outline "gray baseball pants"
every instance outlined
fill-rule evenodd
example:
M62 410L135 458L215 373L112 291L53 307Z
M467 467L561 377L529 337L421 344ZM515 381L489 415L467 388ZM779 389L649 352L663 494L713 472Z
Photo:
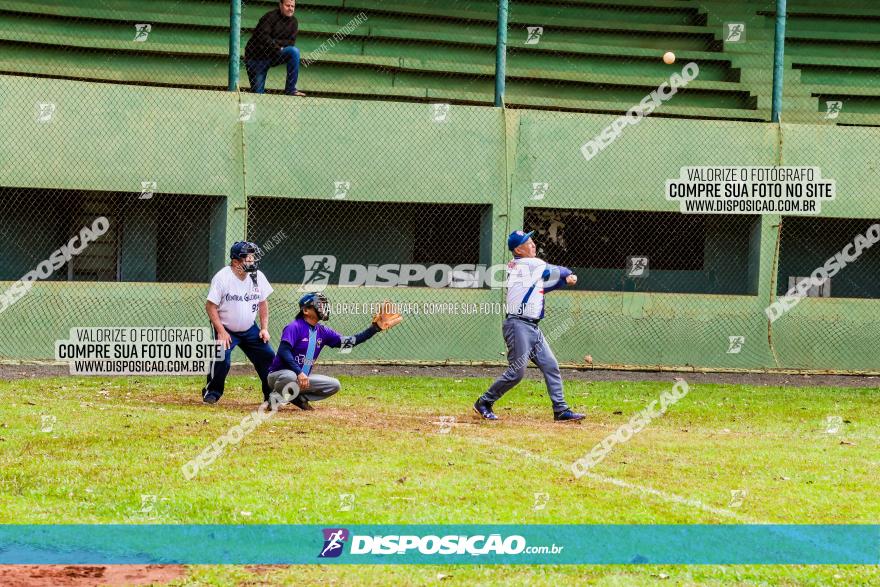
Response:
M295 397L299 395L310 401L317 401L327 399L339 391L341 387L340 382L335 378L323 375L309 374L309 388L300 395L297 381L297 374L291 370L280 370L268 374L267 380L272 390L284 397L284 391L287 387L287 394Z
M569 409L564 397L563 384L558 362L546 341L537 323L530 322L517 317L508 317L503 321L502 330L508 350L508 368L489 388L480 399L485 402L493 403L519 383L525 374L528 363L532 362L542 371L555 414Z

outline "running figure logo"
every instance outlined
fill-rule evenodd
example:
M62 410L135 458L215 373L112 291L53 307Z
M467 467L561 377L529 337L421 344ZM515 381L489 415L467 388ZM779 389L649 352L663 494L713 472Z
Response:
M729 336L729 346L727 352L729 354L738 354L741 352L745 342L745 336Z
M305 255L302 257L305 270L304 279L299 291L321 291L329 284L330 278L335 270L337 262L336 257L331 255Z
M527 38L525 42L526 45L538 44L540 41L543 34L543 27L539 26L533 27L527 27Z
M627 258L627 275L630 277L648 277L648 267L649 261L648 257L643 257L633 256Z
M250 122L252 119L256 109L256 103L240 103L239 106L239 122Z
M135 24L136 34L133 40L136 42L146 42L151 31L151 24Z
M549 183L545 182L532 182L532 189L531 200L540 200L544 199L549 189Z
M450 108L450 105L445 103L440 103L436 104L431 104L431 117L433 122L438 123L443 123L447 121L448 116Z
M37 122L44 123L51 122L54 114L56 110L56 105L53 103L38 103L37 106L38 113L37 118Z
M349 530L340 528L322 529L324 537L324 546L318 558L335 558L340 556L343 551L344 543L349 539Z
M725 39L726 42L741 42L745 40L745 23L725 23L726 30Z
M345 199L348 193L351 188L351 181L334 181L334 190L333 199Z
M141 181L141 194L138 199L146 200L152 198L157 188L157 182L153 181Z
M843 101L833 100L831 101L826 101L826 112L824 118L826 120L838 118L843 106Z

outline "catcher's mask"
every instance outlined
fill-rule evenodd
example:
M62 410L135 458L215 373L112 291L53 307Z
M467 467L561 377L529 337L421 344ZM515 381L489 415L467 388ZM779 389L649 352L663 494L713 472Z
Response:
M330 316L330 306L328 298L323 293L317 292L312 292L304 295L299 301L300 312L309 306L314 309L319 320L327 321Z
M230 259L234 260L237 259L244 261L248 255L254 255L254 263L243 265L243 270L248 273L257 273L259 262L262 256L262 251L255 243L244 241L233 243L230 252Z

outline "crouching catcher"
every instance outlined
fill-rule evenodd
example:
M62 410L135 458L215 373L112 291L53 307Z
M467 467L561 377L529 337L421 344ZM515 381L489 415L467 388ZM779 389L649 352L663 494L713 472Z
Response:
M314 410L310 402L325 399L340 391L340 382L332 377L311 373L323 347L349 349L366 341L379 332L388 330L402 321L402 315L392 312L390 301L382 303L371 324L367 329L355 335L344 336L319 322L330 319L330 302L324 294L312 292L305 295L299 300L300 310L295 319L283 329L278 351L269 369L268 382L273 391L286 399L293 396L289 402L303 410Z

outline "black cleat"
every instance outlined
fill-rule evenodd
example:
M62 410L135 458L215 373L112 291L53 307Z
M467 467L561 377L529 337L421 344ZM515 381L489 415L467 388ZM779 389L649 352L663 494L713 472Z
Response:
M558 413L554 413L554 421L577 421L581 420L585 418L585 414L576 413L569 409Z
M312 407L309 401L302 395L297 395L294 399L290 401L291 404L296 406L304 411L314 411L314 407Z
M488 420L499 420L492 410L492 403L482 401L480 398L475 403L473 407L476 413L481 416L481 418Z
M202 392L203 398L203 402L209 404L216 404L220 400L221 394L203 389Z

